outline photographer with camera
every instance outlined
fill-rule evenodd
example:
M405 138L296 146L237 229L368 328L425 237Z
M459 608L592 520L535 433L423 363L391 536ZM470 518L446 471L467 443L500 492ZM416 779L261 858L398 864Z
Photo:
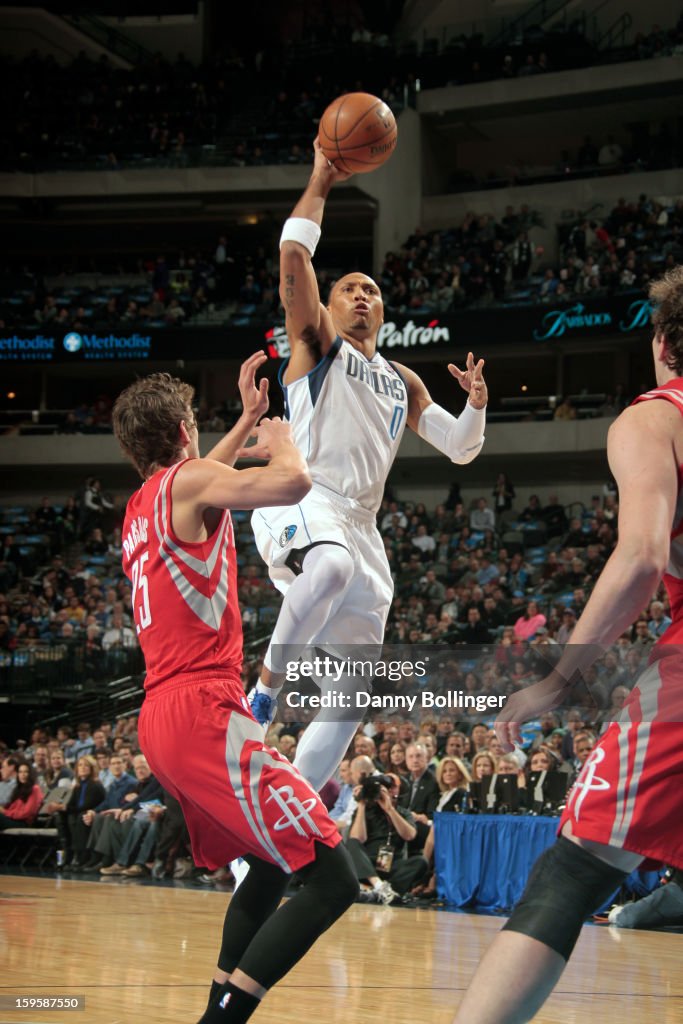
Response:
M370 883L373 888L367 897L367 902L379 902L388 905L411 889L427 871L427 863L422 856L405 857L407 843L415 839L417 831L410 812L396 806L400 788L400 778L395 775L370 774L364 777L353 793L357 806L346 843L359 879Z

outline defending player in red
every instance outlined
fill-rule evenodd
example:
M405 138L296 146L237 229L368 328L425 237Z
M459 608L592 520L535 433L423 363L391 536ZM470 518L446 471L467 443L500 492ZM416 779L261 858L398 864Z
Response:
M618 720L613 722L587 760L571 793L556 843L537 860L523 896L482 961L455 1018L462 1024L519 1024L531 1020L556 985L577 940L584 920L616 890L625 876L648 858L683 869L683 676L680 653L683 640L683 294L683 266L677 266L650 287L654 330L652 346L657 387L638 398L612 425L608 439L608 459L619 490L618 544L604 569L555 671L546 679L512 696L495 726L505 749L520 739L519 724L559 704L583 671L633 623L663 579L670 597L673 622L653 650L649 666L630 695Z
M192 410L193 388L167 374L154 374L135 382L118 397L113 413L115 435L145 482L128 502L123 534L123 567L132 584L133 615L146 663L146 695L139 721L140 744L157 778L181 803L190 833L195 861L214 870L237 856L245 856L251 869L229 905L209 1003L200 1024L240 1024L251 1016L265 994L304 954L316 939L342 914L358 893L355 875L335 827L314 790L283 756L263 744L263 729L253 720L241 684L242 634L237 595L234 535L229 508L248 509L299 501L311 487L307 465L293 443L289 426L278 419L258 421L268 407L267 380L255 386L255 372L267 357L257 352L242 367L239 384L245 411L235 427L204 459L199 454L197 427ZM270 456L268 466L238 471L232 467L239 450L252 432ZM306 884L278 910L290 874L296 870Z

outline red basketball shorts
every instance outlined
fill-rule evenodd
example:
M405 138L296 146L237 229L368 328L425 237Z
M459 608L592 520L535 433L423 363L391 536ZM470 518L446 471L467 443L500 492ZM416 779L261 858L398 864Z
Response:
M263 729L252 717L239 679L219 678L200 674L162 684L147 694L140 715L138 733L141 747L157 780L180 801L190 835L195 863L215 870L236 857L251 854L273 863L286 872L294 872L315 859L315 841L334 847L341 838L316 792L284 756L263 744Z
M655 658L647 668L625 704L619 720L613 722L587 760L570 794L560 827L570 820L573 834L585 839L621 848L642 855L649 860L683 869L683 670L680 646L659 647Z

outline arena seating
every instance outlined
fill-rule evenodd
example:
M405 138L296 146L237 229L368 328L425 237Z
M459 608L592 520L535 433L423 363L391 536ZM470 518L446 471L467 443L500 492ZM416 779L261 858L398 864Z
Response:
M559 259L551 260L530 241L526 255L520 255L520 244L539 221L533 210L510 208L498 223L487 216L469 212L461 223L436 231L417 230L398 251L386 255L380 278L387 311L408 314L447 313L466 307L554 305L611 294L643 294L649 280L683 258L683 197L623 197L601 221L563 222L557 226ZM0 327L17 328L93 330L198 327L223 323L245 325L280 316L277 274L267 261L236 252L231 296L226 296L220 283L219 244L215 253L176 254L143 261L137 274L63 275L53 281L39 273L17 275L7 272L0 280ZM317 268L318 275L327 282L344 268ZM87 429L94 430L100 425L96 414ZM87 415L79 414L81 431Z
M441 505L429 513L421 503L385 499L378 520L395 576L396 594L386 631L386 642L416 645L449 643L449 667L430 676L430 687L439 694L472 681L478 694L509 694L516 685L539 678L568 634L615 542L617 502L608 490L588 508L575 501L563 508L518 500L497 515L494 531L469 530L469 512L460 505ZM30 717L51 736L58 728L85 720L120 723L117 734L135 738L135 723L142 696L142 665L133 633L130 647L124 641L129 624L128 585L120 571L120 511L103 507L99 528L81 518L77 501L62 506L43 501L39 508L16 506L2 509L0 568L0 694L9 699L29 690L58 694L59 710L34 707ZM280 601L255 550L247 513L235 513L238 554L238 587L245 628L245 686L255 682ZM618 654L616 666L605 657L598 663L593 694L599 700L586 715L588 727L597 732L612 712L612 692L630 689L660 627L652 605L640 617L646 626L626 635L614 649ZM4 862L52 868L59 835L48 819L0 832L0 855ZM535 635L523 640L514 633L532 600L546 619ZM290 722L274 731L273 738L291 756L302 723ZM480 611L486 630L477 645L467 645L469 608ZM478 720L491 724L491 714L466 714L456 727L467 733ZM412 544L421 525L435 540L434 550ZM94 531L102 528L106 554L91 554ZM42 523L41 534L27 533L36 543L12 545L20 530L33 531ZM525 733L528 744L546 741L532 722ZM121 644L110 645L112 622L118 623ZM438 715L421 724L426 731L437 729ZM88 686L88 672L97 671L96 686ZM572 770L557 749L558 766ZM4 746L4 756L16 746L16 742Z
M82 54L67 67L34 52L22 60L3 60L0 82L9 115L0 129L0 170L117 169L154 167L237 166L306 162L311 136L323 108L340 92L356 88L382 95L397 112L406 104L414 104L418 89L477 83L497 78L514 78L619 61L660 58L683 51L683 23L636 37L631 44L606 46L604 41L592 41L580 19L543 31L536 26L518 34L512 26L488 45L479 34L406 41L397 46L386 33L371 32L361 24L334 23L335 11L321 8L316 19L308 10L309 30L298 39L287 37L262 60L233 50L195 67L182 54L172 63L159 54L128 72L113 67L105 56L97 63ZM600 169L575 162L576 173L596 174Z

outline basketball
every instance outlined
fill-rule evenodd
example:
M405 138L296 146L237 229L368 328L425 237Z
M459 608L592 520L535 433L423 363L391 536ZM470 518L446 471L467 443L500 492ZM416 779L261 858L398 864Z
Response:
M366 93L350 93L339 97L327 107L319 123L319 141L325 156L340 170L351 173L365 173L376 169L384 163L394 151L397 140L397 127L393 113L381 99Z

